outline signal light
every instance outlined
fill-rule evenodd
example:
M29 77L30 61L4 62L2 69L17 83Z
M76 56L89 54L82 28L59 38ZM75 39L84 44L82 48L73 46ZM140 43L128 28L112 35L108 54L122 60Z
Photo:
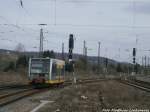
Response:
M135 60L136 60L134 56L133 61L134 65L136 63Z
M107 59L106 57L105 62L106 68L108 65L108 57Z
M70 34L69 38L70 36L69 41L69 49L73 49L74 47L74 43L73 34Z
M135 58L136 54L136 48L133 48L133 55Z

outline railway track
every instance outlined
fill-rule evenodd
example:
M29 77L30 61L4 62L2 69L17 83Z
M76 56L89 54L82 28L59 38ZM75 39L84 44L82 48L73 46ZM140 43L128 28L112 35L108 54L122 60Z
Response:
M37 89L29 88L26 87L26 89L20 89L20 90L9 93L4 94L0 94L0 107L1 107L14 102L21 99L31 95L46 91L54 88ZM142 81L125 80L124 80L119 80L119 82L124 84L132 86L145 91L150 92L150 84L148 83L146 83ZM96 83L102 81L106 81L111 79L79 79L81 80L77 80L77 84L76 82L77 86L79 84ZM70 81L66 81L64 84L64 86L68 86L72 84L74 82ZM114 79L112 79L112 80L116 80Z
M14 85L12 88L10 87L6 88L8 87L4 88L6 87L2 88L5 89L7 88L8 90L11 89L13 89L19 87L19 88L16 92L16 90L13 92L4 94L0 94L0 107L4 106L5 105L9 104L18 100L34 94L42 92L46 90L53 89L53 88L36 89L31 88L31 86L28 86L23 89L22 88L24 87L21 87L21 90L19 86L15 87ZM91 83L95 83L101 81L105 81L109 79L83 79L81 80L77 80L77 83L75 84L82 84ZM68 81L64 83L64 86L68 86L72 84L72 81Z
M145 81L133 80L135 81L129 80L120 80L119 82L124 84L129 85L142 90L148 92L150 92L150 83L144 82Z
M23 85L15 84L13 85L0 85L0 92L1 90L12 89L17 89L20 88L18 89L24 88L28 88L29 86L30 85ZM32 86L30 86L30 87L31 87Z
M9 104L23 98L34 94L37 93L41 92L41 91L37 89L33 89L29 88L31 89L22 90L12 93L8 94L0 95L0 107L4 106L5 105Z
M82 84L91 83L95 83L101 81L106 81L110 79L80 79L76 81L76 84ZM72 81L66 81L64 84L64 86L67 86L73 84L75 83Z

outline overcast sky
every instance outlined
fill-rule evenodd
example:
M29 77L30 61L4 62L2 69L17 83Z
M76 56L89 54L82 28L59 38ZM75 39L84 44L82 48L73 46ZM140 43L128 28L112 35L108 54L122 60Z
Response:
M61 52L61 45L63 41L65 44L65 52L68 52L68 42L69 34L72 33L76 36L74 52L82 54L83 50L83 41L86 40L87 46L89 48L88 55L93 56L97 56L98 41L102 42L101 43L101 56L106 56L110 58L119 60L120 61L131 61L132 52L132 48L136 46L136 39L137 37L138 58L140 63L141 59L141 56L145 55L149 56L150 52L146 51L150 49L150 0L23 0L23 7L21 7L20 0L0 0L0 48L3 49L15 49L15 46L19 43L24 44L26 51L39 51L39 33L41 27L44 29L44 37L46 41L44 41L44 49L55 50L53 51ZM38 24L47 24L47 26L39 26Z

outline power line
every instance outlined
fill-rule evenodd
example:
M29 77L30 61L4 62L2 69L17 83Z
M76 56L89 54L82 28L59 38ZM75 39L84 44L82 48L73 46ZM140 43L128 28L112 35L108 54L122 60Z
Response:
M79 1L75 0L77 1L73 0L75 1L67 0L62 0L58 2L65 3L128 3L133 1L129 0L123 1L117 0L79 0L81 1L77 0ZM47 1L45 2L53 1L55 0L36 0L33 2L40 2L38 1L43 2L44 2ZM141 3L146 2L150 2L146 0L145 1L143 0L139 1L135 1L137 2L140 3L143 2Z
M32 20L37 21L38 24L37 18L35 19L28 11L25 7L24 4L23 0L18 1L20 2L19 7L19 9L21 5L21 9L19 11L21 10L24 11L28 17L30 17ZM18 2L17 0L16 2ZM17 3L17 5L18 5L18 4ZM24 10L22 10L22 9L23 9ZM19 15L20 15L20 14L19 13Z
M9 20L2 16L0 16L0 18L4 20L5 21L7 22L3 24L0 24L1 25L7 26L5 25L9 26L9 25L14 27L18 29L21 28L19 26L10 22L9 21Z
M84 27L91 28L89 27L93 28L91 27L95 28L93 27L98 28L131 28L132 30L133 26L134 25L96 25L92 24L94 25L90 24L92 25L86 24L79 24L81 25L77 24L56 24L55 26L60 26L58 27L62 26L66 27L64 26L69 27ZM18 25L30 26L37 26L40 24L17 24L19 25L12 24L6 23L4 24L0 23L0 25L10 25L15 26L19 28L21 27ZM150 26L134 26L135 29L149 29L150 27ZM53 26L55 25L53 24L45 24L48 26Z
M132 2L133 4L133 25L132 26L118 25L81 25L67 24L59 24L59 26L64 26L79 27L122 27L133 28L131 27L136 28L150 28L150 26L135 26L135 14L136 16L135 11L136 7L136 3L140 2L138 1L134 1L136 0L130 1L121 1L117 0L113 1L100 1L96 0L92 1L88 0L78 1L70 1L66 0L64 1L60 1L63 2L68 2L68 3L72 2L75 3L73 2L77 3L90 2L91 3L95 2L104 3L127 3ZM57 23L57 20L56 22L57 18L57 5L56 0L54 0L54 25L58 24ZM30 16L27 11L23 5L23 1L21 0L20 0L20 3L22 7L29 16L30 18ZM48 1L52 1L50 0L45 0Z
M57 20L56 22L57 17L56 13L57 14L56 4L57 6L56 1L57 0L55 0L55 4L54 15L54 25L56 25Z
M54 9L55 7L54 12L54 17L55 21L54 19L54 24L47 24L49 25L53 25L62 26L77 27L93 27L108 28L116 28L114 27L118 28L116 27L121 28L150 28L150 26L135 26L135 14L136 16L135 12L136 8L136 3L140 1L134 1L136 0L130 1L121 1L117 0L113 1L100 1L96 0L92 1L88 0L78 1L70 1L64 0L66 1L60 1L63 2L73 2L77 3L84 2L93 2L108 3L127 3L132 2L133 4L133 25L129 26L131 25L93 25L95 24L91 25L85 24L86 25L82 24L84 25L79 24L57 24L57 4L58 3L55 3L59 1L54 0L54 6L55 4ZM31 16L26 9L23 4L23 1L22 0L18 1L20 2L19 6L20 4L28 16L32 18ZM37 25L35 24L19 24L22 25ZM46 1L50 1L52 0L48 0ZM1 23L0 25L2 25Z

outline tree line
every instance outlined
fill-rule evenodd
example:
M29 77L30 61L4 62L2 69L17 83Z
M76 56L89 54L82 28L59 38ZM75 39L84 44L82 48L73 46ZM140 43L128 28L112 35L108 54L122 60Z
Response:
M90 71L94 73L98 73L98 72L102 73L106 73L106 72L111 74L112 73L131 73L133 70L133 65L131 64L124 64L120 63L116 64L108 63L108 61L107 61L106 60L104 64L100 64L100 68L99 65L96 63L91 63L83 57L80 57L79 59L74 62L74 66L76 71L83 71L88 72ZM6 72L10 70L12 70L16 71L20 68L27 68L28 66L29 59L30 57L25 55L19 54L17 60L15 61L10 61L6 67L5 67L3 71ZM45 58L47 57L52 58L56 58L55 52L53 50L51 51L47 50L42 53L42 57ZM66 61L66 65L65 67L66 71L71 72L72 72L73 68L70 65L68 61ZM139 73L140 71L141 73L141 66L137 64L135 67L136 67L135 72ZM106 65L106 61L107 63Z

